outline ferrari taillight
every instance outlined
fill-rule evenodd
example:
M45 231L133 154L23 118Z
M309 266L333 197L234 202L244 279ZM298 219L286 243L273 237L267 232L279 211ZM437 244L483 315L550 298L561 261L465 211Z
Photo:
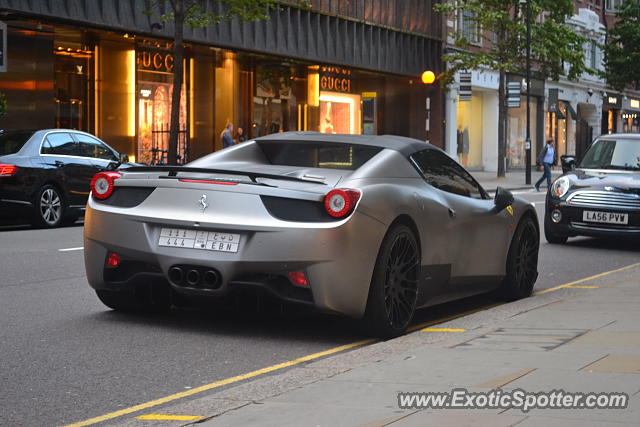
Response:
M0 177L9 177L14 176L18 168L17 166L9 164L0 164Z
M293 271L295 272L290 272L289 271L288 276L292 283L297 286L304 287L309 286L309 283L305 273L302 271Z
M94 176L92 180L90 185L93 196L99 199L107 199L112 194L114 187L114 181L122 176L117 172L100 172Z
M333 189L324 197L324 205L328 214L336 218L342 218L350 214L361 196L361 192L359 190L351 189Z
M120 266L121 256L115 253L111 252L108 255L105 263L106 267L113 268Z

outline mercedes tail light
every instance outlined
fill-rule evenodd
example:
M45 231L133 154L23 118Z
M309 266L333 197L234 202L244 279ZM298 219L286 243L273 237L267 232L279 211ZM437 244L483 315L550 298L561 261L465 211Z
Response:
M114 181L122 176L117 172L100 172L94 176L92 180L90 185L93 196L99 199L107 199L112 194L114 187Z
M14 176L18 168L17 166L9 164L0 164L0 177L9 177Z
M359 190L351 189L333 189L324 197L324 205L328 214L338 219L343 218L352 212L357 202L361 196L361 192Z

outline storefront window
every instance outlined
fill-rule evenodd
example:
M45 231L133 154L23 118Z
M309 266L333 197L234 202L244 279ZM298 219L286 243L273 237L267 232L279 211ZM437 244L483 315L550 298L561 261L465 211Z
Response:
M266 64L256 66L256 83L254 92L251 131L251 136L256 137L274 133L298 130L304 130L304 113L303 108L306 98L306 71L304 67L287 64Z
M138 46L136 51L138 116L138 162L155 165L167 163L171 107L171 99L173 88L173 57L168 46L146 43ZM180 109L180 122L178 152L178 162L183 163L188 157L187 100L185 85L183 84Z
M564 117L562 118L558 118L557 123L557 130L555 139L556 141L556 149L558 154L562 155L566 154L567 150L567 116L568 112L563 102L558 102L558 108L560 113L559 117Z
M621 116L623 120L623 132L628 133L639 133L639 120L638 116L639 116L637 112L624 112Z
M320 94L319 98L320 114L320 127L319 131L323 133L344 134L361 134L362 130L361 95L352 93L354 88L352 79L353 75L352 71L344 68L332 67L320 67Z
M457 127L457 151L461 164L466 167L482 167L482 149L483 127L483 95L480 93L474 93L470 101L458 101Z
M83 32L56 28L54 42L54 68L55 76L54 80L56 109L55 122L55 127L90 131L89 123L90 113L90 88L93 54L93 48L83 43Z
M508 168L524 168L526 165L526 152L525 148L526 128L527 121L526 118L526 97L521 96L520 108L509 108L508 115L508 131L507 162ZM530 133L532 144L532 163L535 162L535 152L533 149L534 143L537 139L537 98L532 97L530 104Z

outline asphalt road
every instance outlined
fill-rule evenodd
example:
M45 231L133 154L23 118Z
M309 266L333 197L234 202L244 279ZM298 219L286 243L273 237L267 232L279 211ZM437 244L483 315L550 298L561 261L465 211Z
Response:
M17 226L0 226L0 339L0 426L59 425L80 421L192 388L358 340L363 338L354 323L347 320L309 313L257 314L250 310L234 315L196 310L182 310L159 316L138 316L119 314L109 310L100 303L84 278L82 243L82 228L80 224L56 230L38 230ZM577 237L565 245L549 245L542 239L539 268L537 291L638 262L640 249L631 243ZM417 323L456 314L491 303L487 297L479 297L420 311ZM523 196L536 203L541 219L544 194L527 192Z

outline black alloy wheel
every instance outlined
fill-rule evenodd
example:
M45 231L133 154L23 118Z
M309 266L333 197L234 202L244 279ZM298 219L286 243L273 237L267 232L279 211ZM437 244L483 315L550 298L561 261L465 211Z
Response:
M528 216L522 219L515 232L508 252L506 270L507 274L504 281L501 291L501 296L508 300L516 300L530 296L538 275L539 232L532 218Z
M33 220L33 225L45 228L54 228L59 226L62 222L65 211L65 207L64 200L59 189L52 185L44 185L38 192L34 204L35 210Z
M396 225L388 232L382 244L376 263L370 288L365 317L369 331L376 336L383 338L391 338L403 334L413 318L416 306L421 259L417 239L409 228L403 225Z

